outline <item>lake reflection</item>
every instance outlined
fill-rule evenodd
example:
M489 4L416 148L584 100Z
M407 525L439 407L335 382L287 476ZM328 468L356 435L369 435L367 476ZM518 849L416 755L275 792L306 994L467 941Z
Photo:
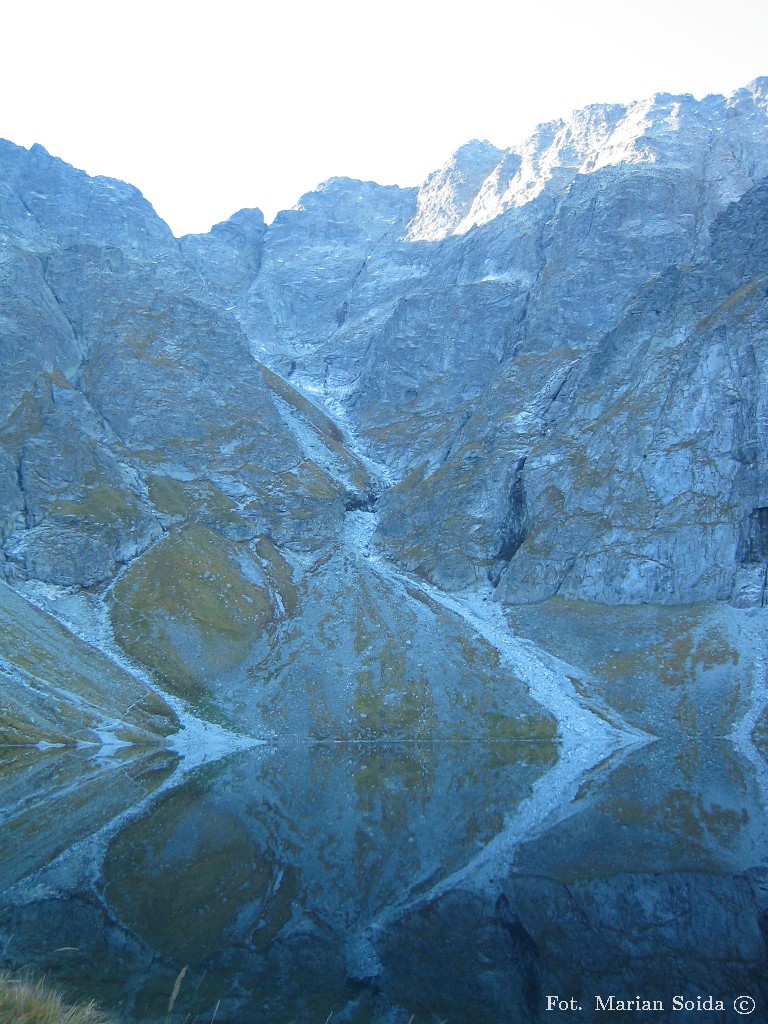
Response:
M254 748L168 782L171 765L165 752L135 754L122 763L62 754L28 755L0 774L3 807L15 806L16 856L5 838L6 887L19 875L35 874L2 898L0 941L7 960L34 964L79 993L136 1020L164 1020L176 975L188 966L171 1019L212 1019L245 1024L340 1021L379 1022L519 1022L564 1019L543 1009L548 992L583 998L585 1010L566 1019L589 1021L593 993L640 991L669 1002L677 987L734 997L745 991L767 1007L763 905L765 818L755 768L724 741L683 745L658 741L596 768L582 780L576 798L535 817L524 813L557 761L557 747L545 744L292 744ZM117 813L128 812L122 822L46 867L63 845L82 839L82 814L73 833L62 830L77 792L90 807L93 832ZM44 771L50 796L24 819L22 789L38 787ZM481 854L505 830L508 839L490 861ZM34 832L36 860L24 852ZM697 1017L674 1012L668 1019L693 1021ZM602 1020L627 1018L603 1012Z

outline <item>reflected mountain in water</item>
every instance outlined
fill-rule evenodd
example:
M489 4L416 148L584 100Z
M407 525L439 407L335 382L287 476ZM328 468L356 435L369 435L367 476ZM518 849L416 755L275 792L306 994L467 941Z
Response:
M171 777L174 761L158 751L110 761L59 753L26 754L5 766L2 803L9 807L20 777L46 772L49 805L18 807L3 829L38 834L37 861L21 863L19 874L51 861L5 893L0 920L6 950L63 980L74 993L95 996L135 1021L163 1019L175 977L189 965L172 1018L181 1021L188 1013L233 1022L345 1021L544 1021L546 993L574 995L590 1008L594 993L645 993L669 1003L673 994L716 992L731 999L745 991L767 1000L764 945L766 818L756 767L728 741L664 738L614 756L584 773L576 794L536 821L527 811L560 761L556 744L290 743L258 747ZM87 807L122 814L80 844L70 809L75 791ZM96 800L86 787L100 778L103 797ZM654 1019L695 1019L679 1013Z

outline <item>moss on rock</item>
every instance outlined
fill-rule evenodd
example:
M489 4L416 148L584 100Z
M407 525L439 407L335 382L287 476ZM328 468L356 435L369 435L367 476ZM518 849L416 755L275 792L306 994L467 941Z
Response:
M239 668L245 659L253 639L273 622L275 614L263 572L246 545L233 543L205 526L193 523L163 541L132 566L114 588L111 618L119 644L131 655L148 667L169 690L195 703L203 702L210 685L221 675Z

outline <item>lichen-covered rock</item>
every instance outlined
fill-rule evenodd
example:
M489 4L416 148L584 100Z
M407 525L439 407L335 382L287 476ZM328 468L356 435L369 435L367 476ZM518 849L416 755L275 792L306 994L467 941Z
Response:
M18 470L14 461L4 449L0 446L0 545L16 529L22 524L24 505L23 497L18 481Z
M131 561L163 536L163 530L135 468L130 466L118 438L95 413L84 396L62 379L52 382L37 399L39 430L29 433L20 445L18 477L23 489L24 521L17 525L3 548L10 563L7 571L10 576L25 576L56 584L90 586L111 579L121 565Z

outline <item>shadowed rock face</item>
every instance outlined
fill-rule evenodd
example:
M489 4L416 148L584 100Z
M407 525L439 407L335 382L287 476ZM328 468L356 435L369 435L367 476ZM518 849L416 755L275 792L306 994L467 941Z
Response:
M500 581L498 596L504 602L540 601L555 595L617 603L723 600L761 604L766 564L759 556L766 459L763 418L765 368L766 258L763 248L768 192L761 184L721 215L712 227L712 242L706 258L689 267L671 267L638 292L620 323L596 342L518 357L507 369L513 380L497 378L476 402L445 462L432 471L421 465L389 492L383 502L381 536L387 552L449 586L470 583L486 571ZM458 565L447 565L440 549L459 553ZM523 360L534 372L522 379L519 367ZM501 416L512 394L520 404ZM406 510L416 508L415 523Z

